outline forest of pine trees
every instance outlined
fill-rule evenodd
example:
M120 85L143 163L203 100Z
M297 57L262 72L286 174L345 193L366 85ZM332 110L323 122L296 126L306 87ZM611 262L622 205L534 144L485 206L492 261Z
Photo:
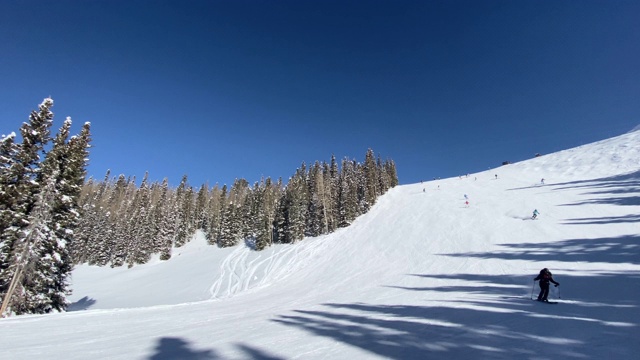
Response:
M176 189L170 188L166 179L161 183L149 183L147 174L137 187L135 178L112 177L109 171L102 181L85 178L91 139L89 123L85 123L79 135L70 137L71 119L67 118L55 137L51 136L53 100L47 98L20 128L21 143L15 133L0 138L0 300L2 304L0 314L46 313L65 310L68 305L66 298L70 293L68 278L75 264L119 267L147 263L155 253L163 260L169 260L173 248L185 245L198 230L204 233L209 244L221 247L231 247L243 242L258 252L276 243L294 244L306 237L330 233L341 227L349 226L358 216L367 212L379 196L398 184L395 163L390 160L383 161L369 148L362 163L344 158L340 166L333 155L329 164L317 161L309 167L303 163L285 185L281 179L274 183L269 177L251 185L245 179L238 179L229 187L203 185L196 189L188 185L186 174Z
M82 216L78 227L72 253L73 263L115 267L147 263L153 254L160 254L161 260L169 260L172 247L181 247L191 239L197 230L202 230L211 246L230 247L244 242L256 250L262 250L275 243L294 243L308 236L316 236L333 232L338 228L350 225L356 217L367 212L379 196L398 184L394 161L388 160L383 162L370 148L366 154L364 163L343 159L340 168L334 156L330 164L317 162L308 168L304 163L284 186L281 179L275 183L269 177L251 185L244 179L237 179L230 188L204 185L196 188L189 186L185 175L176 189L170 189L166 179L161 183L149 183L147 174L137 187L135 178L112 177L108 171L102 181L89 180L85 183L79 199Z
M20 128L21 142L17 142L15 133L0 138L0 300L2 304L0 315L8 311L16 314L31 313L43 313L66 309L67 304L66 297L69 293L67 279L73 268L72 250L74 242L74 232L81 220L78 202L85 180L90 138L90 124L85 123L79 135L70 137L71 120L67 118L55 137L51 138L51 128L53 124L52 101L48 97Z

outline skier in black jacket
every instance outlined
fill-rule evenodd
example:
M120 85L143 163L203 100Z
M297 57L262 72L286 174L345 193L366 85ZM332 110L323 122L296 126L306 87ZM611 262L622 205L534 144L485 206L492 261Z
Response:
M553 279L550 271L546 267L540 271L538 276L533 281L538 281L539 279L540 292L537 299L539 301L548 301L547 299L549 292L549 282L555 284L555 287L561 285Z

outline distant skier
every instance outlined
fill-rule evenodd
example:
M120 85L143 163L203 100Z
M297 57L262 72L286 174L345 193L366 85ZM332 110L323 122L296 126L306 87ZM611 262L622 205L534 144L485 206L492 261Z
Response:
M554 283L557 288L560 284L552 278L552 274L547 268L543 268L540 272L538 276L534 278L534 282L539 281L540 292L537 299L539 301L543 301L548 302L547 298L549 293L549 283Z
M464 197L467 201L468 199L468 195L466 194L464 194Z
M535 220L537 217L539 213L537 209L534 209L532 217L532 220Z
M495 179L498 179L498 175L496 173L495 175Z
M469 201L465 201L465 207L469 207Z
M544 180L546 179L542 178L541 181L541 185L544 185Z

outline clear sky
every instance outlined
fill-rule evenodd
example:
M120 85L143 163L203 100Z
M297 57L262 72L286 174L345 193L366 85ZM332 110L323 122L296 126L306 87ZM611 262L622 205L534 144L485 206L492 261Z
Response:
M141 179L147 170L153 182L167 177L174 187L186 173L192 186L228 184L241 177L252 183L264 176L288 178L302 162L329 161L331 156L363 159L368 148L396 162L400 184L485 170L506 161L517 161L626 133L640 122L640 1L194 1L0 0L0 135L15 131L45 96L54 98L55 130L67 115L72 117L76 134L85 120L92 123L93 144L88 174L102 180L107 170Z

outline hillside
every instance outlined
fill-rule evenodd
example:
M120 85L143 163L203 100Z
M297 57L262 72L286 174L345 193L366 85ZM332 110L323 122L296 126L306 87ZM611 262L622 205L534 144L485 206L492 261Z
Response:
M0 359L357 359L467 359L471 358L494 359L628 359L640 351L637 339L640 312L640 130L625 135L463 177L399 186L382 196L370 212L358 218L353 225L329 235L306 239L296 245L278 245L257 253L243 246L221 250L207 245L200 235L174 253L170 262L155 261L129 269L80 266L74 271L70 312L60 314L16 317L0 320ZM556 306L530 301L536 274L547 266L562 285L549 296L560 301ZM542 213L537 220L529 220L534 208Z

